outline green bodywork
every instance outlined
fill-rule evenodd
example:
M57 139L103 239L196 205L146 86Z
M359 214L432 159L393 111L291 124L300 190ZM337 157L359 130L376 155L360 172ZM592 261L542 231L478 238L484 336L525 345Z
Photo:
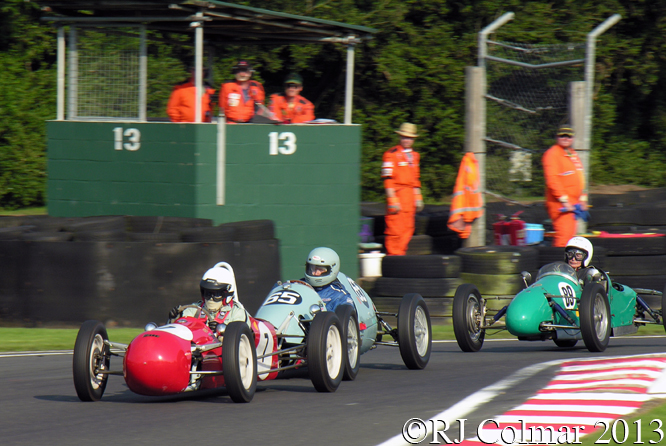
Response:
M543 334L546 330L540 329L543 323L566 326L579 326L579 304L583 289L575 275L571 275L563 262L557 262L543 268L532 285L518 293L508 306L505 320L507 329L512 335L525 338L535 338ZM629 286L607 286L611 315L611 328L632 325L636 307L636 293ZM551 306L550 301L563 308L574 323L573 324ZM563 329L557 329L566 331L569 336L578 339L582 339L579 330ZM610 280L606 274L604 283L610 284Z

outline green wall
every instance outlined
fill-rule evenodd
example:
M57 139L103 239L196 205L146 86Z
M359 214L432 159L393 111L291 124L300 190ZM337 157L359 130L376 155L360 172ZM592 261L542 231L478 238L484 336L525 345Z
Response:
M340 254L343 271L354 278L358 276L358 249L360 182L360 125L287 125L237 124L225 126L224 205L217 205L218 126L214 124L49 121L47 125L48 139L48 212L53 216L126 215L155 215L209 218L216 224L244 220L269 219L274 220L280 244L283 279L302 278L305 259L309 251L316 246L329 246Z

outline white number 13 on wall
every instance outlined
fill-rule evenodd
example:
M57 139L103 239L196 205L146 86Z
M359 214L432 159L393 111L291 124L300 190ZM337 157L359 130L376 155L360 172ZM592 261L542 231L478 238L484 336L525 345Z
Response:
M141 135L139 130L134 128L123 129L122 127L117 127L113 129L114 135L114 150L122 150L135 151L139 150L141 144L140 139ZM123 137L126 137L128 142L123 142Z
M277 155L279 154L288 155L294 154L297 148L296 141L296 135L291 132L282 132L278 134L278 132L270 132L269 135L269 155ZM279 144L282 142L282 145Z

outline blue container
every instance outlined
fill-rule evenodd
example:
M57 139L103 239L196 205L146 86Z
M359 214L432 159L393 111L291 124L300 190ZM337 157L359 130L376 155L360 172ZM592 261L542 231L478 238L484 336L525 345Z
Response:
M526 235L525 239L527 245L537 244L544 240L544 229L543 225L539 224L534 224L526 223L525 228Z

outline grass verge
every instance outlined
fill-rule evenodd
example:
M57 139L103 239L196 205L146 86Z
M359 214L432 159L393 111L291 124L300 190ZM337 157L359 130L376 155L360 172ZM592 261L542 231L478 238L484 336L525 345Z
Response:
M19 351L67 350L73 348L79 328L34 328L0 327L0 352ZM143 331L143 328L107 328L109 340L126 344ZM452 325L432 325L433 340L455 340ZM641 327L636 335L664 335L664 329L660 326ZM497 332L489 330L486 335L486 339L516 339L505 330Z

